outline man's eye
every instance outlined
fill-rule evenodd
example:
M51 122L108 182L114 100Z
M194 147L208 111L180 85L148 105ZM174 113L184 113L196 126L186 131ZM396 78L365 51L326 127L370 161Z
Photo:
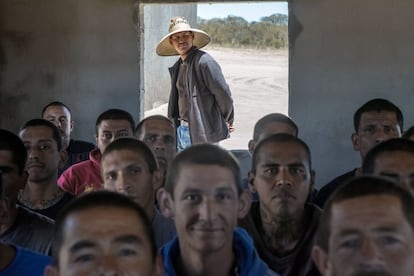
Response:
M145 140L149 141L150 142L155 142L156 140L156 136L154 135L150 135L152 136L147 136Z
M232 199L232 195L227 193L221 193L216 196L218 200L222 201L227 200L228 200Z
M83 263L87 262L92 261L95 259L95 256L91 254L85 254L77 256L74 260L75 263Z
M142 169L138 167L133 167L135 168L129 168L128 171L129 174L133 174L134 175L139 173L143 170Z
M135 250L128 248L123 248L125 249L120 249L118 254L120 255L118 256L132 256L137 255L137 254L136 250Z
M339 247L345 249L353 249L358 247L359 245L359 241L356 239L348 239L350 240L346 240L340 243Z
M383 245L393 245L401 243L399 242L401 241L397 238L396 237L387 235L388 236L384 236L380 238L381 241Z
M201 198L200 197L199 195L189 194L191 195L186 195L184 198L185 200L193 202L197 201Z
M110 140L111 138L112 140L112 134L108 134L110 133L106 134L103 134L103 138L106 139Z
M175 144L175 141L173 137L169 137L165 138L165 144Z
M271 175L276 175L278 173L278 169L276 168L269 168L264 171L266 173L264 174Z
M129 133L125 132L122 132L118 134L118 137L125 137L129 136Z
M107 174L105 178L108 180L113 180L117 177L113 174Z
M39 149L40 147L40 150L46 150L50 149L50 146L48 145L40 145Z
M293 174L303 174L304 172L303 168L299 167L293 167L289 168L290 173Z

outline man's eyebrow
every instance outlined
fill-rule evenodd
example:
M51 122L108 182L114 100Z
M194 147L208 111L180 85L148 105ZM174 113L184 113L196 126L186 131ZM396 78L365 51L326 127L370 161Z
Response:
M397 227L395 226L381 226L374 228L374 232L377 233L388 233L397 232Z
M228 187L218 187L216 190L216 192L229 192L233 193L234 191L232 188Z
M200 189L192 188L186 188L183 192L183 194L190 193L199 193L200 191Z
M122 243L135 244L139 244L139 245L143 244L143 240L137 236L135 235L129 234L127 235L122 235L117 237L112 241L115 243Z
M76 253L78 251L83 250L81 249L92 248L97 247L96 243L89 241L81 240L81 241L74 243L71 247L70 245L69 252L72 254Z

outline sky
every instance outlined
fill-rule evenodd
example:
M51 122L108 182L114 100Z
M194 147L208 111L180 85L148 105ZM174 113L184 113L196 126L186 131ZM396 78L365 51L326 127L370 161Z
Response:
M254 21L259 21L261 17L266 16L277 13L288 14L288 6L287 2L253 2L251 3L230 3L198 4L198 16L204 19L210 19L214 17L219 18L225 18L229 15L233 15L242 17L249 22Z

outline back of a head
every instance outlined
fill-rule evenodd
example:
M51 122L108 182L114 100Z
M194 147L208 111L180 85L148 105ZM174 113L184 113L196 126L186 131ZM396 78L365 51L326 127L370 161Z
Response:
M65 206L60 212L55 222L55 234L52 249L52 255L55 266L58 264L59 254L60 249L64 241L64 229L67 218L73 214L84 211L96 208L101 208L105 210L105 208L121 208L131 210L136 213L138 218L144 227L144 231L148 239L151 246L152 256L154 261L157 253L154 236L152 230L151 222L142 208L131 199L121 194L114 192L102 190L84 194L84 195L78 197ZM90 218L90 223L93 223L93 217Z
M308 146L304 141L297 137L284 133L280 133L278 134L274 134L268 137L267 137L257 144L257 145L253 153L252 162L252 170L255 174L256 170L256 167L259 161L259 156L261 152L262 147L270 143L296 143L302 146L307 155L308 159L309 166L310 170L312 167L311 158L311 154L310 150Z
M329 246L329 240L331 232L331 224L330 226L333 206L344 201L357 198L369 196L386 195L393 196L399 199L401 203L404 215L411 226L414 230L414 210L413 197L406 191L398 186L396 183L389 179L383 177L369 176L361 176L352 179L344 184L337 190L333 193L325 205L324 211L321 217L319 226L316 237L316 244L322 248L326 252L328 252Z
M65 108L69 111L69 114L71 114L71 111L68 106L61 102L57 101L54 101L49 103L42 109L41 116L42 117L44 117L44 114L47 109L52 106L64 107Z
M102 156L101 161L104 160L107 155L115 151L125 150L134 152L138 155L143 156L148 166L151 173L158 169L157 162L150 148L143 142L135 138L127 137L122 137L110 143L106 148Z
M20 174L24 172L26 164L27 158L27 151L24 144L23 143L19 137L13 133L9 131L4 129L0 129L0 150L5 151L10 151L12 154L12 161L17 165Z
M253 140L257 142L259 138L259 137L264 130L267 124L274 123L283 123L289 125L295 133L294 137L295 136L298 136L298 128L294 121L292 119L285 115L280 113L270 113L259 119L256 123L254 127L253 136Z
M43 119L33 119L24 123L20 130L21 131L25 130L26 128L43 126L48 128L51 129L53 138L56 142L58 151L62 150L62 138L61 134L59 130L54 124L47 120Z
M135 121L130 113L124 110L120 109L110 109L105 111L99 115L96 121L95 128L96 134L98 134L98 129L102 121L107 120L124 120L129 122L132 131L134 130L135 126Z
M237 190L240 195L243 190L239 165L237 159L230 153L224 149L218 146L210 144L196 144L198 145L193 145L179 153L174 159L167 173L165 188L173 197L174 188L180 173L182 166L187 165L218 165L229 169L232 173L234 177Z
M360 107L354 114L354 128L356 132L358 131L361 118L362 114L368 112L377 111L375 112L386 111L395 113L397 121L400 127L401 131L403 130L403 116L401 111L396 105L389 101L385 99L380 98L376 98L367 102Z
M367 153L363 160L362 169L363 174L372 174L375 170L375 166L376 160L382 153L400 151L408 152L414 154L414 142L410 140L401 138L395 138L382 142L378 144Z

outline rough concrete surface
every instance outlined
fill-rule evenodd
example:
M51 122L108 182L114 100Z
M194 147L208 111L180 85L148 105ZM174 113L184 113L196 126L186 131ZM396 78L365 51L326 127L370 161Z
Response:
M221 142L220 145L228 149L247 149L247 143L252 137L254 124L260 118L266 114L276 112L288 114L288 50L263 50L239 49L218 48L206 47L205 50L209 53L217 60L221 67L224 75L231 89L234 101L235 113L235 121L234 126L236 130L232 133L230 138ZM145 112L145 117L156 114L166 115L167 109L167 103L157 108Z

